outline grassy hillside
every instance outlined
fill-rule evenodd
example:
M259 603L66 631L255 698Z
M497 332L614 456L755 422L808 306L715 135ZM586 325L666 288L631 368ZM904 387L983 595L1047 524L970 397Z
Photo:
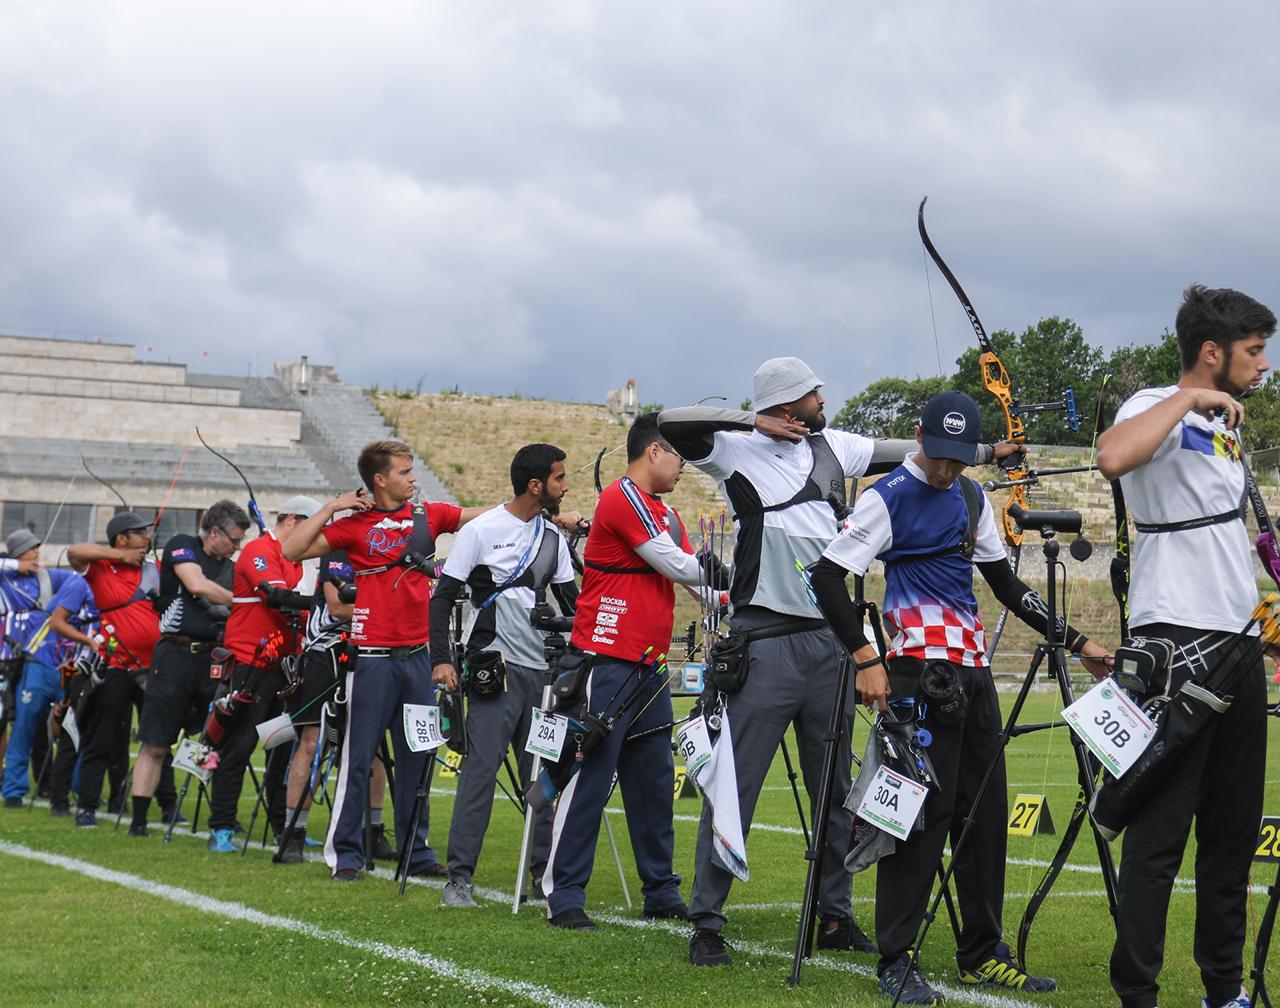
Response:
M571 487L564 508L590 514L595 503L591 468L601 448L620 448L626 429L601 406L462 394L430 394L406 398L403 393L374 394L374 401L397 433L414 447L465 506L500 501L510 496L509 465L512 455L522 445L539 440L555 444L567 452ZM1110 492L1107 483L1094 472L1056 478L1031 491L1032 505L1039 508L1075 507L1085 512L1086 528L1095 543L1108 543L1113 535ZM1068 619L1093 637L1113 647L1118 636L1118 611L1107 582L1085 579L1081 566L1066 558ZM670 500L684 518L696 545L699 516L718 516L725 506L713 480L689 465ZM997 672L1014 673L1024 669L1037 637L1020 621L1010 620L996 662ZM1028 535L1023 552L1021 575L1031 586L1044 590L1043 562L1036 537ZM1036 448L1036 463L1044 467L1086 463L1088 451L1081 449ZM990 631L1001 609L979 577L975 586L981 612ZM617 450L603 460L601 479L606 485L625 471L625 450ZM697 613L693 603L681 593L677 600L676 633L680 634ZM883 598L883 580L873 572L867 583L868 597ZM1276 497L1275 487L1264 482L1263 491L1269 502ZM1003 506L1005 491L990 495L994 505ZM975 477L986 478L986 471L975 471Z

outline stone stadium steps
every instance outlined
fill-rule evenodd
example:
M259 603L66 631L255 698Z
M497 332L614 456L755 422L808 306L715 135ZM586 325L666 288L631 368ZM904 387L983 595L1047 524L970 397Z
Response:
M361 388L344 383L315 383L305 392L294 393L293 399L303 413L304 429L313 428L342 469L340 486L360 486L360 481L355 469L355 461L361 449L371 441L396 437ZM456 498L424 461L415 454L414 463L417 480L423 496L427 500L457 503Z
M15 476L50 477L69 479L74 473L82 473L81 456L85 457L96 474L110 482L122 484L164 482L172 476L185 450L179 446L9 437L0 439L0 474ZM251 483L256 486L313 488L326 486L329 482L305 451L256 447L241 447L224 451L245 473ZM193 437L193 445L187 452L181 475L182 481L218 485L238 482L228 466L203 448Z

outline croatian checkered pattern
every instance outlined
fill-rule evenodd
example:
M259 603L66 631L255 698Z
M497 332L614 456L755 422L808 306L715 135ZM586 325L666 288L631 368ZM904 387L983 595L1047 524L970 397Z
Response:
M887 658L906 657L927 660L943 660L959 665L978 667L986 667L984 630L980 620L939 604L923 603L914 606L890 609L885 612L885 621L892 634Z

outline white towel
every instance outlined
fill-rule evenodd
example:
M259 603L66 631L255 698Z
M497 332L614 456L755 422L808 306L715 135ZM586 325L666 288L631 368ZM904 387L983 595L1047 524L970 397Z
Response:
M727 707L722 710L720 735L713 748L711 757L698 771L694 781L701 791L712 812L712 857L741 881L747 881L749 877L744 837L742 832L735 764L728 711Z

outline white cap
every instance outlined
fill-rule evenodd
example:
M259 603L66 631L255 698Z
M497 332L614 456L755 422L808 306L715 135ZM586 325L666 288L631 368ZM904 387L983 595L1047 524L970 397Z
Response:
M315 515L320 509L322 505L317 501L304 495L296 495L285 501L277 510L277 515L299 515L306 519Z
M804 361L795 357L779 357L767 360L757 369L753 377L754 385L753 411L757 412L779 405L796 401L825 384Z

